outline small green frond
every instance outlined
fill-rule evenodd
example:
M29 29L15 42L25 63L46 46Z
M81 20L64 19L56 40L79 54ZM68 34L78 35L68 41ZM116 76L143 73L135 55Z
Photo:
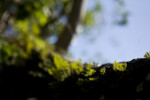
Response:
M116 70L121 71L125 71L127 67L127 64L125 63L119 63L115 61L113 66L113 70L118 71Z
M93 69L89 69L85 75L85 76L89 76L93 75L96 71Z
M150 59L150 51L149 52L145 52L147 53L143 56L145 57L149 59Z
M100 69L100 72L102 75L105 74L106 70L105 66L104 68Z

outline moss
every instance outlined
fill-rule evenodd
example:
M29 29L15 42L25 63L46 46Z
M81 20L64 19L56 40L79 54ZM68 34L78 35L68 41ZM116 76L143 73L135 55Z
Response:
M121 71L125 71L127 67L127 64L125 63L119 63L115 61L114 60L113 69L113 70L118 71L116 70Z

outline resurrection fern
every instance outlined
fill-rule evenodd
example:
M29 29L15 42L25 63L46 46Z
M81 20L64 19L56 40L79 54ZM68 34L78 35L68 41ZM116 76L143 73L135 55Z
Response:
M102 75L105 74L106 70L105 66L104 68L100 69L100 72Z
M125 63L119 63L115 61L114 60L113 69L113 70L118 71L116 70L121 71L125 71L127 67L127 64Z
M150 51L149 52L145 52L147 53L143 56L145 57L149 59L150 59Z
M89 76L93 75L96 71L93 69L89 69L85 75L85 76Z
M53 58L54 60L54 65L56 66L52 66L52 67L48 69L49 74L53 76L56 80L61 81L62 81L67 77L70 75L69 67L69 63L68 62L63 60L60 56L56 55L55 54Z
M70 63L64 60L63 58L56 54L55 53L53 57L54 61L54 66L50 67L48 70L49 74L53 76L56 80L60 81L64 81L65 79L73 74L79 74L83 71L83 67L81 63L81 61L77 61L72 63Z
M63 58L56 54L53 55L53 57L54 63L55 64L48 68L48 70L49 74L53 76L57 81L63 81L70 76L74 74L77 75L82 75L87 78L89 78L89 80L95 80L95 79L91 77L96 71L93 69L91 64L82 64L81 61L78 61L70 63L69 62L64 60Z

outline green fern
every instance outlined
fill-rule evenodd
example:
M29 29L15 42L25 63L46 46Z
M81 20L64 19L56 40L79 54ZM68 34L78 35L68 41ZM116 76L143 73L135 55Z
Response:
M113 65L113 70L118 71L116 70L121 71L125 71L127 67L127 64L125 63L119 63L115 61Z
M104 68L100 69L100 72L102 75L105 74L106 70L105 66Z
M143 56L145 57L149 59L150 59L150 51L149 52L145 52L147 53Z

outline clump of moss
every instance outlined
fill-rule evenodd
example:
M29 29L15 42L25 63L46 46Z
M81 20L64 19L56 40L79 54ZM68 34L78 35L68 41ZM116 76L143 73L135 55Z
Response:
M115 61L114 60L113 69L113 70L118 71L125 71L127 67L127 64L125 63L119 63Z

